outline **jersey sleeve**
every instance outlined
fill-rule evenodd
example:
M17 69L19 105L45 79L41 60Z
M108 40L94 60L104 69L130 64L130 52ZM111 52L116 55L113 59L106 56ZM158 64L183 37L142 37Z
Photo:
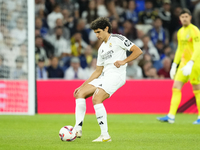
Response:
M101 45L98 50L97 62L97 66L104 66L104 62L100 54L101 54L100 47L101 49Z
M180 33L180 29L178 33L177 32L178 46L175 54L174 63L179 64L180 62L183 50L182 50L181 46Z
M130 51L131 47L135 44L133 43L128 39L126 37L122 36L124 38L119 39L115 42L117 42L118 45L119 43L119 45L122 49Z
M198 28L197 28L193 30L193 36L192 34L193 42L193 47L194 51L192 55L191 60L196 61L194 60L198 60L197 59L200 55L200 32Z

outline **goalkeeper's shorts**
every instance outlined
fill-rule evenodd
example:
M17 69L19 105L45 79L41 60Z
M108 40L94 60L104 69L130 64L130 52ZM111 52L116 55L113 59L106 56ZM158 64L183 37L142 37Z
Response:
M196 63L194 63L191 74L188 76L184 76L181 69L183 68L181 67L179 67L175 76L175 79L173 80L178 81L185 83L189 81L187 80L190 80L190 83L195 85L200 84L200 64Z

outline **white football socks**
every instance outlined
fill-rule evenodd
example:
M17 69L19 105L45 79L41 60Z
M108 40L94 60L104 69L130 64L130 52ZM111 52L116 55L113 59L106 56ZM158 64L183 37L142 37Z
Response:
M86 109L86 102L84 98L79 98L77 99L76 100L75 116L76 122L74 129L77 130L75 131L82 130L82 126L85 115Z
M108 132L107 119L107 114L104 106L103 103L98 104L94 105L94 108L96 113L96 117L100 127L101 131L101 135L103 135L107 137L109 136Z
M168 113L168 117L172 119L175 119L175 115L169 114Z

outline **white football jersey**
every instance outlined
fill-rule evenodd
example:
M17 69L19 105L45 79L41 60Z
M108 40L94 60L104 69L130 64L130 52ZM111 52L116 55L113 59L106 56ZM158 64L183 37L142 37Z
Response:
M107 42L103 42L99 48L98 51L97 66L104 66L103 73L103 74L118 73L122 74L120 73L126 74L126 68L127 64L123 65L118 68L113 64L117 61L121 61L125 59L126 59L126 51L129 50L129 52L131 48L134 44L129 40L125 37L121 35L117 34L111 34Z

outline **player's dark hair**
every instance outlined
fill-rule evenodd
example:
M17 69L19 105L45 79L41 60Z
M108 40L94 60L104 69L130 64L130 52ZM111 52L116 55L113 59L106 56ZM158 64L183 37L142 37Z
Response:
M111 33L112 31L112 27L108 19L109 18L101 17L99 18L98 18L92 22L90 26L92 30L102 29L103 31L106 27L110 28L108 30L108 33Z
M185 8L183 8L179 15L179 16L186 13L190 15L191 17L192 15L189 9Z

